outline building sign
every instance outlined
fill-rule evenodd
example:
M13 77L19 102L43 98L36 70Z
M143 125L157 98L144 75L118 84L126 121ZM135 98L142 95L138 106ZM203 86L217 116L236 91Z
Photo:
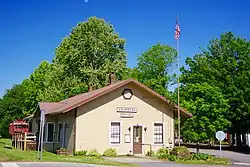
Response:
M125 140L124 138L125 143L130 143L130 134L125 134Z
M129 107L117 107L117 112L128 113L137 113L137 108Z
M120 117L123 118L133 118L134 117L134 113L120 113Z

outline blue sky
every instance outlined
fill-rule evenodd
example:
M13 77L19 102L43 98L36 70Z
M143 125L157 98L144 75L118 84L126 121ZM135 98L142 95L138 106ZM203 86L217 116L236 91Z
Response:
M4 93L5 89L10 88L14 84L18 84L24 79L28 77L41 61L46 60L51 61L54 56L55 48L59 45L61 41L71 30L78 22L86 20L89 16L95 16L103 18L112 23L121 37L126 39L126 50L128 54L128 67L135 67L137 57L150 46L159 42L175 47L175 41L173 37L176 13L180 14L181 37L180 38L180 61L183 66L185 58L199 52L201 47L205 47L210 39L217 37L224 32L231 31L235 34L249 39L250 35L250 13L249 8L250 4L250 0L211 0L207 1L195 0L181 0L177 1L171 0L87 0L5 0L0 0L0 54L1 58L0 65L0 98Z

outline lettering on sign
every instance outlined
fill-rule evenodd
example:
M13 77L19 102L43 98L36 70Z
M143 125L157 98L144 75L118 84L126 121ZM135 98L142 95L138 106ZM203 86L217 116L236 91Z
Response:
M134 114L132 113L120 113L120 117L123 118L133 118L134 116Z
M131 113L136 113L137 112L137 108L129 107L117 107L117 112Z

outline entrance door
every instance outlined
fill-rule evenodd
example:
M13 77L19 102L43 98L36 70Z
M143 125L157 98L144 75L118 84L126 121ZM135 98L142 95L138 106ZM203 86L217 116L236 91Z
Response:
M142 126L133 126L133 153L136 154L142 154Z

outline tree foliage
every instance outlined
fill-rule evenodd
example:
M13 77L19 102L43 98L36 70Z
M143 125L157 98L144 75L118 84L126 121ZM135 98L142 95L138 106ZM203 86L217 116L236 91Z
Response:
M187 106L194 115L193 119L198 119L193 126L195 133L200 134L201 132L198 127L196 130L194 127L202 125L197 125L201 120L206 129L210 129L211 123L214 123L214 116L216 116L229 131L233 133L244 133L250 130L249 127L250 111L250 65L250 43L248 40L235 36L233 33L229 32L221 35L220 39L215 39L210 41L208 47L199 54L196 55L192 58L187 58L186 63L189 68L182 68L183 74L181 78L182 86L181 93L182 91L182 104ZM198 114L203 110L209 113L208 119L202 121L203 115ZM206 89L205 95L199 92L197 95L197 90L201 91L201 89ZM186 100L196 108L191 108L186 104ZM212 94L215 97L211 100L207 99L208 95L210 98ZM218 126L217 130L225 130L225 128ZM229 106L228 110L224 111L226 108L225 102ZM209 138L215 134L211 134L205 137ZM230 126L224 122L231 122ZM206 125L206 120L211 122ZM208 108L207 104L214 108ZM219 117L220 113L223 118ZM189 133L185 131L184 133Z
M99 88L107 84L108 80L108 76L111 72L115 72L118 79L123 79L127 69L126 64L127 63L126 54L124 47L126 41L118 36L120 35L115 31L113 26L109 23L105 22L105 20L94 17L90 17L86 22L80 22L72 31L69 36L64 39L60 45L56 50L56 56L53 62L63 65L65 71L68 75L72 75L76 77L82 81L95 87Z
M193 117L184 122L183 130L183 137L187 140L198 142L208 139L212 140L215 136L216 131L221 130L226 130L230 126L230 122L224 117L228 112L229 107L228 102L225 98L222 93L218 87L214 87L206 83L198 84L200 83L193 83L195 84L190 84L182 88L182 92L181 96L184 100L182 102L183 106L189 111L193 113Z
M160 44L161 43L158 43L149 48L138 58L138 62L136 67L134 68L132 73L130 73L131 76L160 94L166 97L170 97L170 94L167 88L172 82L174 78L174 74L171 74L171 70L172 66L176 59L177 54L175 50L169 46Z
M8 130L10 122L12 122L14 118L15 119L19 119L25 116L25 114L26 108L29 106L26 106L24 92L25 94L26 88L21 84L17 85L14 85L11 89L7 90L5 94L1 100L0 101L0 135L3 137L8 137L9 135Z
M72 75L66 75L66 73L64 69L64 66L59 64L51 64L46 74L46 79L43 81L44 87L43 89L39 89L38 95L37 99L39 99L39 101L56 102L73 96L87 91L89 87L76 76Z

